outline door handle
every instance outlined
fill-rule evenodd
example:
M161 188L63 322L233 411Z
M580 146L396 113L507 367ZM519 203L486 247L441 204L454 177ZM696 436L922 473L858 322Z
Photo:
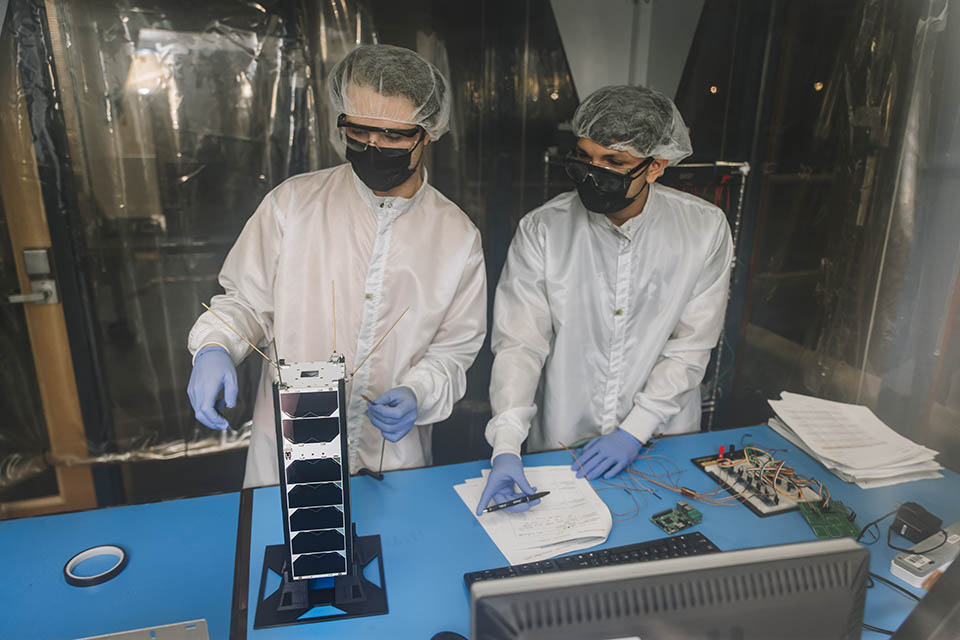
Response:
M8 304L17 304L44 303L49 296L49 292L39 292L41 293L19 294L14 294L8 295L7 300Z
M59 299L57 287L52 264L51 248L25 248L23 252L24 256L24 266L30 282L31 292L7 295L7 304L59 304Z
M31 280L32 293L23 293L11 294L7 296L7 304L55 304L59 303L59 299L56 284L53 279L42 279L38 280Z

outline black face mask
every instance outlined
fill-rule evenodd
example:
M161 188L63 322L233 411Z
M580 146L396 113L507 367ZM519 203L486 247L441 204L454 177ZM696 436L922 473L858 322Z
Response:
M645 183L639 192L630 198L626 196L633 181L646 170L653 158L646 159L627 173L623 174L589 164L569 157L565 163L567 174L576 184L578 194L583 204L589 211L607 215L620 211L628 206L643 194L649 183Z
M381 192L388 191L405 182L417 170L418 166L410 167L411 156L416 145L408 151L398 155L386 155L376 147L368 145L362 151L353 149L349 144L346 150L346 157L350 162L354 171L363 183L372 190Z

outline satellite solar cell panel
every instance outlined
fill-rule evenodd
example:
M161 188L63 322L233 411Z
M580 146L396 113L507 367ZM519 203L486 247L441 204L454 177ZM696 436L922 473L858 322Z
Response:
M288 508L301 507L343 505L343 492L338 483L331 482L295 485L288 492Z
M335 550L341 550L345 548L345 540L342 531L337 529L331 529L320 531L307 531L298 533L293 537L292 544L292 549L294 554L301 554L314 553Z
M336 393L325 391L307 391L296 393L284 393L281 397L281 409L286 416L292 418L315 417L328 417L335 413L338 407Z
M345 557L337 552L322 553L301 555L296 558L293 563L295 574L306 576L333 575L346 573L346 564Z
M322 529L341 528L344 526L344 521L343 512L337 507L330 507L308 508L301 508L293 510L289 518L291 532L298 531Z
M341 465L338 461L331 458L325 459L303 460L294 460L286 469L287 484L312 483L342 481L342 472Z
M283 419L282 423L284 437L294 444L318 444L330 442L336 439L340 432L339 417L308 418Z

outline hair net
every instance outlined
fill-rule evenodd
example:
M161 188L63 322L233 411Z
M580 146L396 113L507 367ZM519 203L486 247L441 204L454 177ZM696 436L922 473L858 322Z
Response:
M578 107L573 117L572 126L576 136L586 138L608 148L625 151L638 158L654 157L667 160L672 166L693 153L687 128L673 101L660 92L641 86L605 86L592 93Z
M405 124L422 126L434 141L438 139L449 129L451 94L448 81L435 66L413 51L390 45L366 45L353 50L331 70L328 79L328 91L335 112L353 116L383 119Z

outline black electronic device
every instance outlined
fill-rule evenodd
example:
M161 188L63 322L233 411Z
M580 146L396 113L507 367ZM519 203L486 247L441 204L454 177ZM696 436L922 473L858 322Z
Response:
M471 614L471 640L560 640L588 638L736 638L740 640L856 640L860 639L870 558L868 550L845 538L641 562L604 565L543 575L534 574L474 582L470 588Z
M905 502L898 508L895 520L892 526L893 532L915 543L922 541L941 530L942 520L930 513L922 506L914 502Z
M960 626L960 562L954 561L937 580L892 637L892 640L956 640Z
M476 582L522 576L567 571L595 567L635 563L713 553L721 551L707 537L698 532L686 534L566 556L541 561L474 572L464 574L464 580L468 588Z

